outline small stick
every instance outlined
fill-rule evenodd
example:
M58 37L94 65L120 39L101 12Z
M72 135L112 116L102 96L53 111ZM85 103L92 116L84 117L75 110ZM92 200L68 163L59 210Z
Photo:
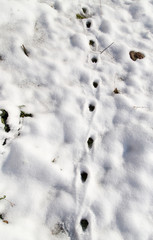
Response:
M29 57L29 52L25 47L23 44L21 47L26 56Z
M146 109L150 107L140 106L134 106L132 107L136 109L140 108L145 109Z
M115 43L113 42L108 46L104 49L105 50L100 51L100 55L101 54L105 51L112 45Z
M15 205L15 204L6 199L5 200L10 203L11 207L14 207Z

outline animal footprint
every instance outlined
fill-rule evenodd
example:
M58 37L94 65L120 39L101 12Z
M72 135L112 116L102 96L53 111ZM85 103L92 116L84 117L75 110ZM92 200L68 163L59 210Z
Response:
M86 230L89 224L87 220L88 219L81 219L80 224L82 228L83 231L87 231Z
M96 89L98 86L98 82L94 81L93 84L93 85Z
M81 178L82 182L85 182L87 180L88 174L84 171L82 172L81 173Z
M90 137L87 142L89 149L91 149L93 145L94 141L92 137Z
M98 60L97 57L92 57L91 61L94 63L97 63Z
M83 7L82 10L84 14L88 14L88 9L85 7Z
M89 41L89 45L92 50L95 51L96 51L96 42L94 40L90 39Z
M89 19L86 23L86 27L89 28L91 27L91 21Z
M89 109L91 112L95 110L95 106L91 104L89 105Z

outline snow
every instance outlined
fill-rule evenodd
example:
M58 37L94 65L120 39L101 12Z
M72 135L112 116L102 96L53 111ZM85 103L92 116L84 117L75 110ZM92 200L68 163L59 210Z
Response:
M153 240L153 232L152 228L153 220L153 142L152 63L153 49L152 45L153 35L153 1L131 0L86 0L82 1L56 0L0 0L0 29L1 33L0 42L0 146L0 239L11 240L50 240L106 240ZM130 58L129 51L144 53L145 57L134 61ZM81 220L87 220L87 226L81 226ZM82 180L81 173L86 172L86 179ZM82 15L84 19L77 19L76 14ZM5 110L8 114L7 120L3 115ZM5 131L8 124L10 131ZM30 115L22 117L21 113Z

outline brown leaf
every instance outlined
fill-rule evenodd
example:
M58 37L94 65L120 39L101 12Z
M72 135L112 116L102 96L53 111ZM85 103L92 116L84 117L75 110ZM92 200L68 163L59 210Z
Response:
M4 223L8 224L9 222L7 220L3 220Z
M130 58L134 61L136 61L138 59L142 59L146 56L144 54L140 52L131 51L129 52Z

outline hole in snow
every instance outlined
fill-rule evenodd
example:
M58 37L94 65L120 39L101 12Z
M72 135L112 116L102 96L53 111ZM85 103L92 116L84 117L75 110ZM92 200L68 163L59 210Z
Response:
M82 228L82 229L84 232L87 228L89 224L87 220L86 219L82 219L80 222L80 224Z
M94 80L93 85L96 89L98 87L98 83L95 81Z
M87 8L83 7L82 10L84 14L87 14L88 12Z
M86 27L89 28L91 27L91 21L87 21L86 23Z
M89 109L91 112L94 111L95 107L94 105L90 104L89 107Z
M93 47L95 47L95 41L93 40L89 40L89 45Z
M92 140L94 139L90 137L87 142L89 148L91 149L93 145L94 140Z
M94 63L97 63L98 60L97 57L94 57L90 60Z
M81 178L82 182L85 182L87 180L88 174L87 173L83 171L82 173L81 171Z

